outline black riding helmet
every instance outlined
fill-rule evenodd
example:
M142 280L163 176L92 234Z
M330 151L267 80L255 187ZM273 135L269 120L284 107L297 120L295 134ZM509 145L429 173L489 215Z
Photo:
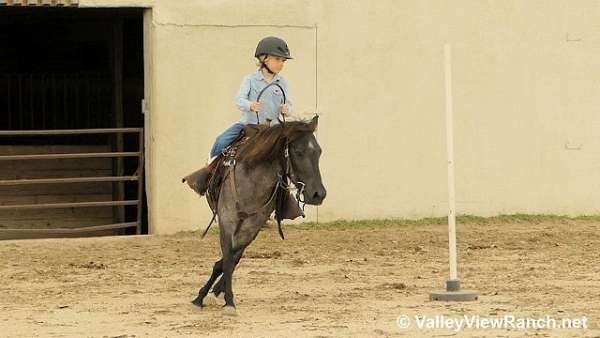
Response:
M264 38L258 43L255 54L255 57L260 60L260 56L267 55L271 55L276 56L283 57L287 59L293 59L290 54L290 52L286 42L282 39L273 36ZM267 67L265 63L261 59L261 66L268 70L272 74L274 73Z
M258 44L256 49L255 56L256 57L267 54L286 58L287 59L294 59L290 56L290 52L286 42L282 39L275 37L266 37L261 40Z

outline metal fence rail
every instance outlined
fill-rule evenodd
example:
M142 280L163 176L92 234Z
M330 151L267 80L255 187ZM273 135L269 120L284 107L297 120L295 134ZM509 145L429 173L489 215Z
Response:
M60 154L49 154L27 155L12 155L0 156L0 161L13 160L32 160L55 159L66 159L89 158L105 158L128 157L137 157L141 154L138 152L111 152L107 153L82 153Z
M76 129L54 130L20 130L0 131L0 136L28 136L53 135L114 134L135 133L139 135L139 147L137 152L109 152L87 153L46 154L24 155L0 155L0 162L5 161L49 160L60 159L87 158L111 158L138 157L138 164L136 172L132 175L114 176L98 176L78 177L0 180L0 186L7 186L41 184L71 184L91 182L120 182L133 181L137 182L137 200L121 200L86 202L54 203L13 205L0 205L0 211L9 210L49 209L64 208L85 208L94 207L137 206L137 216L135 222L123 222L111 224L73 228L29 229L8 228L0 229L0 234L4 232L54 234L73 234L111 229L119 229L136 227L136 233L141 234L144 171L144 143L143 128L109 128L107 129Z
M79 0L0 0L0 6L58 6L78 6Z

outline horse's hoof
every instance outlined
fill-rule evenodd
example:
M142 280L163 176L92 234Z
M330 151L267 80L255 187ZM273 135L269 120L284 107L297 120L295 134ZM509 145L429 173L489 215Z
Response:
M201 308L204 307L203 300L202 298L198 296L197 298L190 302L193 304Z
M235 307L230 305L225 305L223 308L224 314L230 316L238 316L238 313Z

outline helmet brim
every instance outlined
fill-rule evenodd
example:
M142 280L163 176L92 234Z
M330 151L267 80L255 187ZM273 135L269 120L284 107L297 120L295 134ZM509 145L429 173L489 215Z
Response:
M265 54L255 55L256 58L258 58L263 55L269 55L281 57L288 59L294 59L294 58L288 55L284 55L276 53L267 53L269 54Z

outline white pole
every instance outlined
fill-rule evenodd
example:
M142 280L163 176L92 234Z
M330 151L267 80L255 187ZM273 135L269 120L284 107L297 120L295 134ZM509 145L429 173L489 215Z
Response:
M454 165L453 123L453 111L452 88L451 57L451 48L450 44L445 44L444 50L445 58L445 74L446 96L446 125L448 168L448 203L449 249L449 258L450 280L458 280L457 269L456 227L455 204L455 188Z
M434 292L430 294L430 299L438 301L473 301L478 299L479 295L476 291L461 290L457 269L456 221L455 192L454 157L453 128L453 110L452 87L451 56L451 46L447 43L444 47L444 57L446 100L446 137L448 168L448 212L449 246L449 267L450 277L446 282L446 290L442 292Z

